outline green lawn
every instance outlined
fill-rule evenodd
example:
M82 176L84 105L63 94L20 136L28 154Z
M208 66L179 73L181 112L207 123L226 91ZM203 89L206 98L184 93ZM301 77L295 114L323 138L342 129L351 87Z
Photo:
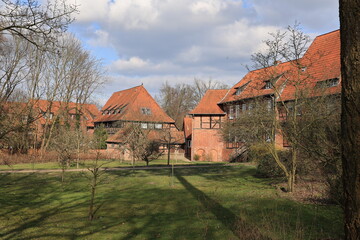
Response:
M239 166L217 166L209 168L175 169L175 176L171 177L171 169L113 171L104 173L97 194L97 205L102 204L93 223L87 220L87 214L89 198L88 180L83 173L67 173L64 185L60 181L60 173L0 174L0 239L200 239L328 239L342 238L342 218L341 209L336 206L320 206L297 203L287 199L280 198L268 179L255 178L255 167L238 165Z
M0 165L0 171L17 170L28 170L35 169L33 170L50 169L62 169L58 162L48 162L46 163L26 163L10 165ZM133 165L131 161L107 160L100 160L98 164L103 164L103 167L129 167ZM179 165L188 164L192 165L211 164L224 164L219 162L204 162L200 161L194 162L182 160L171 160L170 164ZM93 164L93 160L81 160L79 163L79 168L87 168ZM149 166L160 165L167 165L167 160L163 159L157 159L150 162ZM146 166L146 162L142 161L135 162L135 166ZM73 161L69 168L72 169L76 169L76 163Z

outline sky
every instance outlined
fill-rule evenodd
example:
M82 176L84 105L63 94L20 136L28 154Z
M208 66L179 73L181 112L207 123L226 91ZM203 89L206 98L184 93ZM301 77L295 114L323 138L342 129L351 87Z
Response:
M231 86L238 82L247 72L246 66L251 65L251 55L263 48L263 41L269 38L269 33L284 29L289 25L299 22L303 31L313 37L335 30L339 28L338 7L338 0L67 0L78 5L79 12L69 30L82 41L84 47L96 57L102 60L107 81L97 96L99 102L102 106L113 92L122 90L142 84L155 97L164 81L171 84L182 83L192 83L195 78L206 80L211 79Z

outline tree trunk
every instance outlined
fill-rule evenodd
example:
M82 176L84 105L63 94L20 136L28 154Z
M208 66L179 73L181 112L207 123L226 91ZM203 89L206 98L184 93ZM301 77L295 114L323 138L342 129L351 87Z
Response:
M345 240L351 240L360 239L360 150L360 60L360 1L356 0L340 0L340 19L341 41L341 65L342 87L342 99L341 128L342 157L343 171L344 203L344 220Z
M91 196L89 208L89 219L91 222L94 218L94 202L95 196L96 186L92 186L91 189Z
M167 147L168 149L167 163L168 167L170 164L170 154L171 154L170 150L170 146L171 146L169 142Z

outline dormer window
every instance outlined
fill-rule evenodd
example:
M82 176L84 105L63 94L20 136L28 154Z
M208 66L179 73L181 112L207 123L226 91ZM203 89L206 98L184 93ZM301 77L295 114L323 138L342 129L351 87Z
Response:
M244 90L242 88L238 88L235 93L235 95L240 95L240 93Z
M237 88L235 94L236 95L240 95L244 90L249 83L250 82L247 83L242 86Z
M149 108L141 108L141 113L144 115L151 115L151 109Z
M271 81L265 81L265 84L264 89L271 89L272 88L272 84Z
M339 83L339 78L331 78L333 79L328 79L324 81L320 81L316 83L316 88L328 88L337 86Z

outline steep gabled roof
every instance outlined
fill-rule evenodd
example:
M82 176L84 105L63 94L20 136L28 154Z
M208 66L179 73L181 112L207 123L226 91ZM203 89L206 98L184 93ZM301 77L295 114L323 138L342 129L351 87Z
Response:
M192 110L189 114L199 115L204 114L224 115L225 113L219 106L217 103L223 98L228 91L227 89L210 89L212 90L207 90L207 91L194 110Z
M293 100L298 89L302 94L306 93L308 97L326 94L331 94L340 93L340 85L332 87L319 89L317 86L318 82L340 77L340 31L339 30L318 36L313 42L302 58L297 61L291 61L265 68L258 69L250 72L243 77L239 82L232 87L226 95L219 103L220 104L237 101L260 96L271 95L276 95L273 88L268 89L264 88L267 81L272 81L277 90L278 101L286 101ZM304 66L304 68L299 68L299 66Z
M156 102L142 85L135 87L129 89L120 91L113 93L102 109L102 114L94 122L105 122L122 120L125 121L132 121L155 122L159 122L174 123L174 120L167 115L164 111Z

